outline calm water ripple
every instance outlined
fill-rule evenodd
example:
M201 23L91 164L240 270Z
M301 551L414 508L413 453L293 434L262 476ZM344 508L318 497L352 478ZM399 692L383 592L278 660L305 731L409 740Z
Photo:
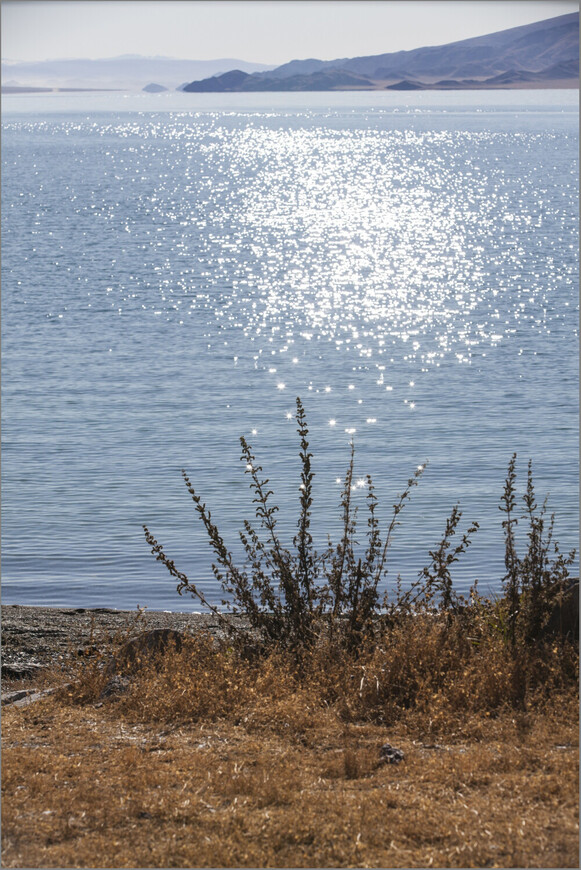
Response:
M280 500L280 529L289 543L294 533L298 502L298 444L293 414L297 394L306 404L315 460L317 541L338 533L339 500L351 439L356 443L356 481L371 473L386 523L392 502L419 463L430 462L398 529L390 563L390 579L413 580L440 538L452 506L459 501L466 523L477 519L482 526L455 576L463 592L477 576L484 591L498 590L503 571L503 543L498 506L509 457L518 451L521 491L531 457L540 501L547 493L563 550L578 544L578 110L573 92L488 93L463 94L220 95L168 95L170 99L60 97L50 102L6 97L2 138L3 589L5 602L190 609L194 603L177 597L167 571L150 557L140 526L145 521L178 563L218 601L209 549L178 471L185 466L235 553L242 520L252 514L248 481L239 460L239 434L249 439ZM363 538L365 489L357 483L355 497L360 501Z

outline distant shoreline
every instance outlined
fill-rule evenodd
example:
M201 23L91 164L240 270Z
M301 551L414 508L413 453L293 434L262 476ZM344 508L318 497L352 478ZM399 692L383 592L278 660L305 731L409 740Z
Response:
M472 91L493 90L498 91L521 90L579 90L580 84L578 80L558 80L542 82L524 82L492 85L487 83L465 85L458 83L444 86L425 84L409 88L405 87L379 85L375 87L356 86L346 87L337 87L319 90L284 90L222 91L216 92L202 91L198 93L304 93L370 92L377 91L381 92L388 91L399 93L408 93L432 91L444 92L449 91ZM142 89L138 90L119 88L84 88L60 87L9 86L1 86L1 95L12 95L67 93L143 93ZM173 91L169 89L163 93L188 93L181 90Z
M1 86L1 94L15 94L60 93L95 92L105 92L118 93L123 91L123 89L111 88L84 88L62 87L46 87L24 86L8 86Z

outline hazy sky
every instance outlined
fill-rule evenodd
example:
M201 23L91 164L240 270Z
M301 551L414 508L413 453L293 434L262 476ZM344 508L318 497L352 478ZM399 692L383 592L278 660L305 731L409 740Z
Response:
M111 57L123 54L162 55L187 59L233 58L278 65L293 59L316 57L323 60L382 53L444 43L480 35L576 11L580 4L566 0L234 0L204 0L55 0L1 0L2 56L4 60L29 60Z

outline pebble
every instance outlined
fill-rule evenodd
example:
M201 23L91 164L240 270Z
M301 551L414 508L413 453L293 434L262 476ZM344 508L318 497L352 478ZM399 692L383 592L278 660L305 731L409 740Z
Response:
M393 747L389 743L385 743L380 750L380 759L386 763L395 764L399 763L405 759L403 751Z

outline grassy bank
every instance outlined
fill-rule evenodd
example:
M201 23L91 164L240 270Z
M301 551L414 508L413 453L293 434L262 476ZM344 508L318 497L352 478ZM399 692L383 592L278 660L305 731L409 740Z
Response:
M132 671L130 683L117 693L103 694L108 679L98 661L77 665L77 683L30 707L5 709L3 717L3 867L265 867L269 866L444 867L578 867L578 654L575 645L560 639L516 655L497 633L468 636L462 623L412 616L354 655L326 638L299 658L275 650L263 655L199 633L180 649ZM387 741L406 756L399 765L382 762L379 750Z

